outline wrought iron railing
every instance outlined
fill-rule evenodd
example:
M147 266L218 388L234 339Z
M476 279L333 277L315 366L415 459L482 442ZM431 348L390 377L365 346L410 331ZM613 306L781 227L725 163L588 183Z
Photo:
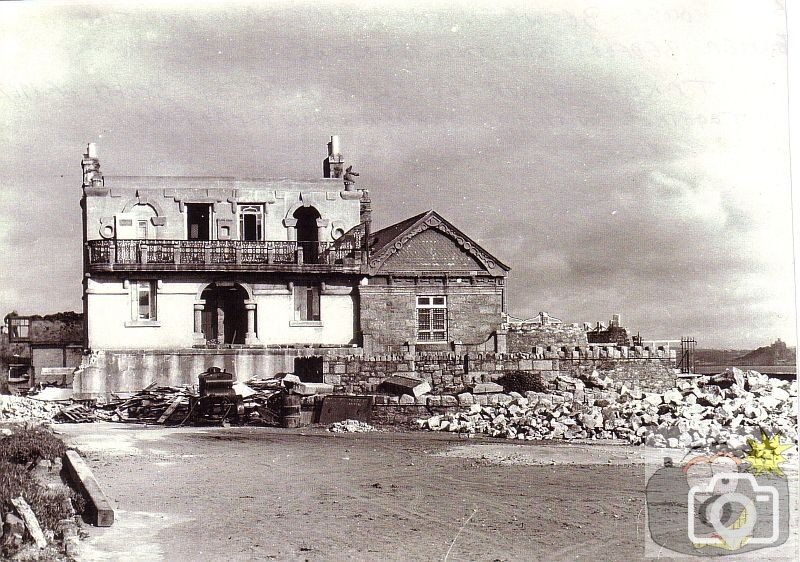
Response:
M259 241L220 240L208 241L186 240L92 240L88 242L89 266L164 264L195 266L222 266L239 265L243 266L320 264L325 265L359 265L361 260L360 239L345 236L335 242Z

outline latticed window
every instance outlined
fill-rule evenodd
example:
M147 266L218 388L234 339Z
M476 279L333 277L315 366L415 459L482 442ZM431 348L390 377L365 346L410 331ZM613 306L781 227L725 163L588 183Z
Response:
M8 321L9 337L10 341L28 340L29 336L29 326L30 322L29 318L8 317Z
M417 341L422 342L436 342L447 341L447 310L446 297L442 296L432 296L430 297L417 297Z

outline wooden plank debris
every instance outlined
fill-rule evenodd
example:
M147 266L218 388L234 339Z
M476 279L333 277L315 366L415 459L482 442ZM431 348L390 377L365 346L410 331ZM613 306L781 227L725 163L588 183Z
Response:
M158 418L157 423L163 425L176 410L182 401L184 397L181 393L173 401L160 417Z

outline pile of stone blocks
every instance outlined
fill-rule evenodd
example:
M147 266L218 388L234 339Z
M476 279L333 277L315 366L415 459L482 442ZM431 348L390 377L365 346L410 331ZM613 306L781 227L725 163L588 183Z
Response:
M52 402L41 401L19 396L4 396L0 395L0 421L9 421L13 422L32 421L49 422L62 410L62 405Z
M356 420L349 419L340 422L336 422L330 425L327 429L329 432L336 433L342 433L357 432L355 433L378 431L368 423Z
M745 438L741 434L756 429L797 441L797 383L771 378L754 371L743 371L733 368L719 375L691 380L679 380L675 387L662 393L650 393L615 384L609 377L593 373L582 380L559 377L554 381L555 389L547 393L528 392L524 395L513 392L507 394L471 395L474 403L464 410L449 414L436 415L418 422L422 428L438 431L486 434L495 437L530 440L567 439L622 439L631 443L662 447L699 447L726 444L730 447L744 446ZM467 396L458 395L457 403L467 406Z

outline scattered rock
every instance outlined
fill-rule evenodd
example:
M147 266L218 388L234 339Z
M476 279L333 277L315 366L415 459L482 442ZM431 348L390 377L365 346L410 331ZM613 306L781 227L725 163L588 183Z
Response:
M368 432L377 431L375 428L367 423L356 420L348 419L348 420L332 423L327 429L331 432L335 433L356 432Z
M586 387L600 388L602 396L583 401L574 399L584 387L560 375L552 394L528 391L523 398L520 394L499 394L493 383L480 383L471 405L467 394L460 395L456 401L465 410L418 421L421 427L433 430L478 433L514 439L570 439L603 438L622 439L632 443L663 447L676 447L745 444L733 430L759 430L781 434L788 439L797 441L797 384L770 378L757 372L730 369L723 373L709 377L702 377L694 383L682 380L664 393L645 393L619 385L595 372L583 378ZM479 394L491 390L491 394Z

